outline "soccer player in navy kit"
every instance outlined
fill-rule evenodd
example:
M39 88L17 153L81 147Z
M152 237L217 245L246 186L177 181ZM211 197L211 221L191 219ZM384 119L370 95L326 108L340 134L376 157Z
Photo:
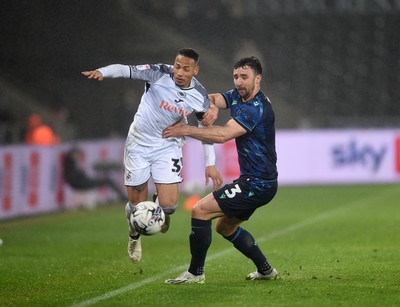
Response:
M260 90L260 85L262 77L262 67L259 60L254 57L247 57L240 60L235 64L233 74L235 89L221 94L210 94L210 101L219 108L230 108L232 118L223 126L212 126L201 129L192 126L177 124L164 130L163 137L169 137L188 136L206 142L223 143L235 138L240 169L240 177L234 181L211 193L199 201L192 211L192 227L190 237L191 262L188 270L176 278L165 280L171 284L203 283L205 279L204 268L207 251L211 243L211 220L217 218L216 231L233 244L235 248L253 261L257 270L247 275L248 280L265 280L276 279L278 275L277 270L271 266L250 233L240 226L242 222L248 220L256 209L270 202L278 191L275 143L275 118L270 101Z

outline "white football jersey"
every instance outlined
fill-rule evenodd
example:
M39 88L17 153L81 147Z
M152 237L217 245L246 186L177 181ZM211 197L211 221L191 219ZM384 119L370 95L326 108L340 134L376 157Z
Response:
M181 88L176 85L173 79L173 66L164 64L157 64L137 65L139 66L115 64L99 69L105 78L116 78L120 77L146 81L145 91L141 98L139 106L129 130L129 136L134 138L136 143L146 146L162 146L168 142L177 142L182 143L182 138L176 138L162 139L162 133L164 129L178 122L187 123L187 116L193 112L199 113L204 112L209 108L210 104L207 92L197 79L193 78L188 88Z

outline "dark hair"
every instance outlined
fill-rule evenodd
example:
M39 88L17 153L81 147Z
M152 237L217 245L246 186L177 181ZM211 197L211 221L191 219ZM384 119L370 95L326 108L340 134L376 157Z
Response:
M182 55L186 57L188 57L194 60L196 63L197 64L199 60L199 55L194 49L188 48L184 48L180 50L179 50L177 55Z
M243 58L236 62L234 66L234 69L236 69L240 67L243 67L247 66L254 70L254 71L258 76L258 74L262 74L262 66L260 62L256 57L252 56L250 57Z

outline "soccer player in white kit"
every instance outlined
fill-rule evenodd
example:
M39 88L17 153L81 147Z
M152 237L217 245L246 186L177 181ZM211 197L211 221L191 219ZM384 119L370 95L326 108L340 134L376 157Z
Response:
M182 147L184 143L184 138L162 138L163 130L175 123L180 122L187 123L187 116L194 111L198 120L199 126L209 126L215 121L218 111L216 107L210 107L210 101L206 90L195 77L199 71L198 61L200 56L194 49L181 49L177 55L173 66L164 64L128 65L114 64L91 71L85 71L81 73L89 78L101 81L105 78L126 78L145 81L145 91L131 125L127 137L124 156L125 172L124 180L127 188L128 202L125 209L129 227L128 254L131 260L135 263L140 262L142 253L140 234L130 223L129 217L137 204L147 200L148 192L148 181L151 175L156 187L156 197L155 202L160 204L166 214L166 221L161 232L166 232L169 226L170 216L176 209L179 195L178 184L183 181L181 176L182 162ZM205 175L207 184L210 177L213 182L214 191L222 185L222 177L215 167L215 152L212 144L203 143L206 163Z

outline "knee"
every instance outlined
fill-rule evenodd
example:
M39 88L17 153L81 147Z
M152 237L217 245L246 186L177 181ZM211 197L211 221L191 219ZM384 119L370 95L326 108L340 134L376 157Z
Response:
M162 207L163 210L166 215L172 215L176 210L178 206L177 203L178 199L170 195L166 198L164 194L163 197L160 202L160 198L159 195L155 194L153 196L153 202L154 202Z
M235 232L238 227L238 225L231 225L221 220L223 219L219 219L216 224L215 228L217 233L223 236L223 237L227 237L231 235Z
M199 202L191 209L191 214L193 219L194 218L204 219L204 214L205 212L203 208Z
M228 228L224 226L226 225L224 225L217 223L215 227L217 233L225 237L229 236L231 234L230 231L231 230L226 229Z
M170 206L163 206L162 208L165 214L167 215L171 215L175 212L177 208L177 204Z

